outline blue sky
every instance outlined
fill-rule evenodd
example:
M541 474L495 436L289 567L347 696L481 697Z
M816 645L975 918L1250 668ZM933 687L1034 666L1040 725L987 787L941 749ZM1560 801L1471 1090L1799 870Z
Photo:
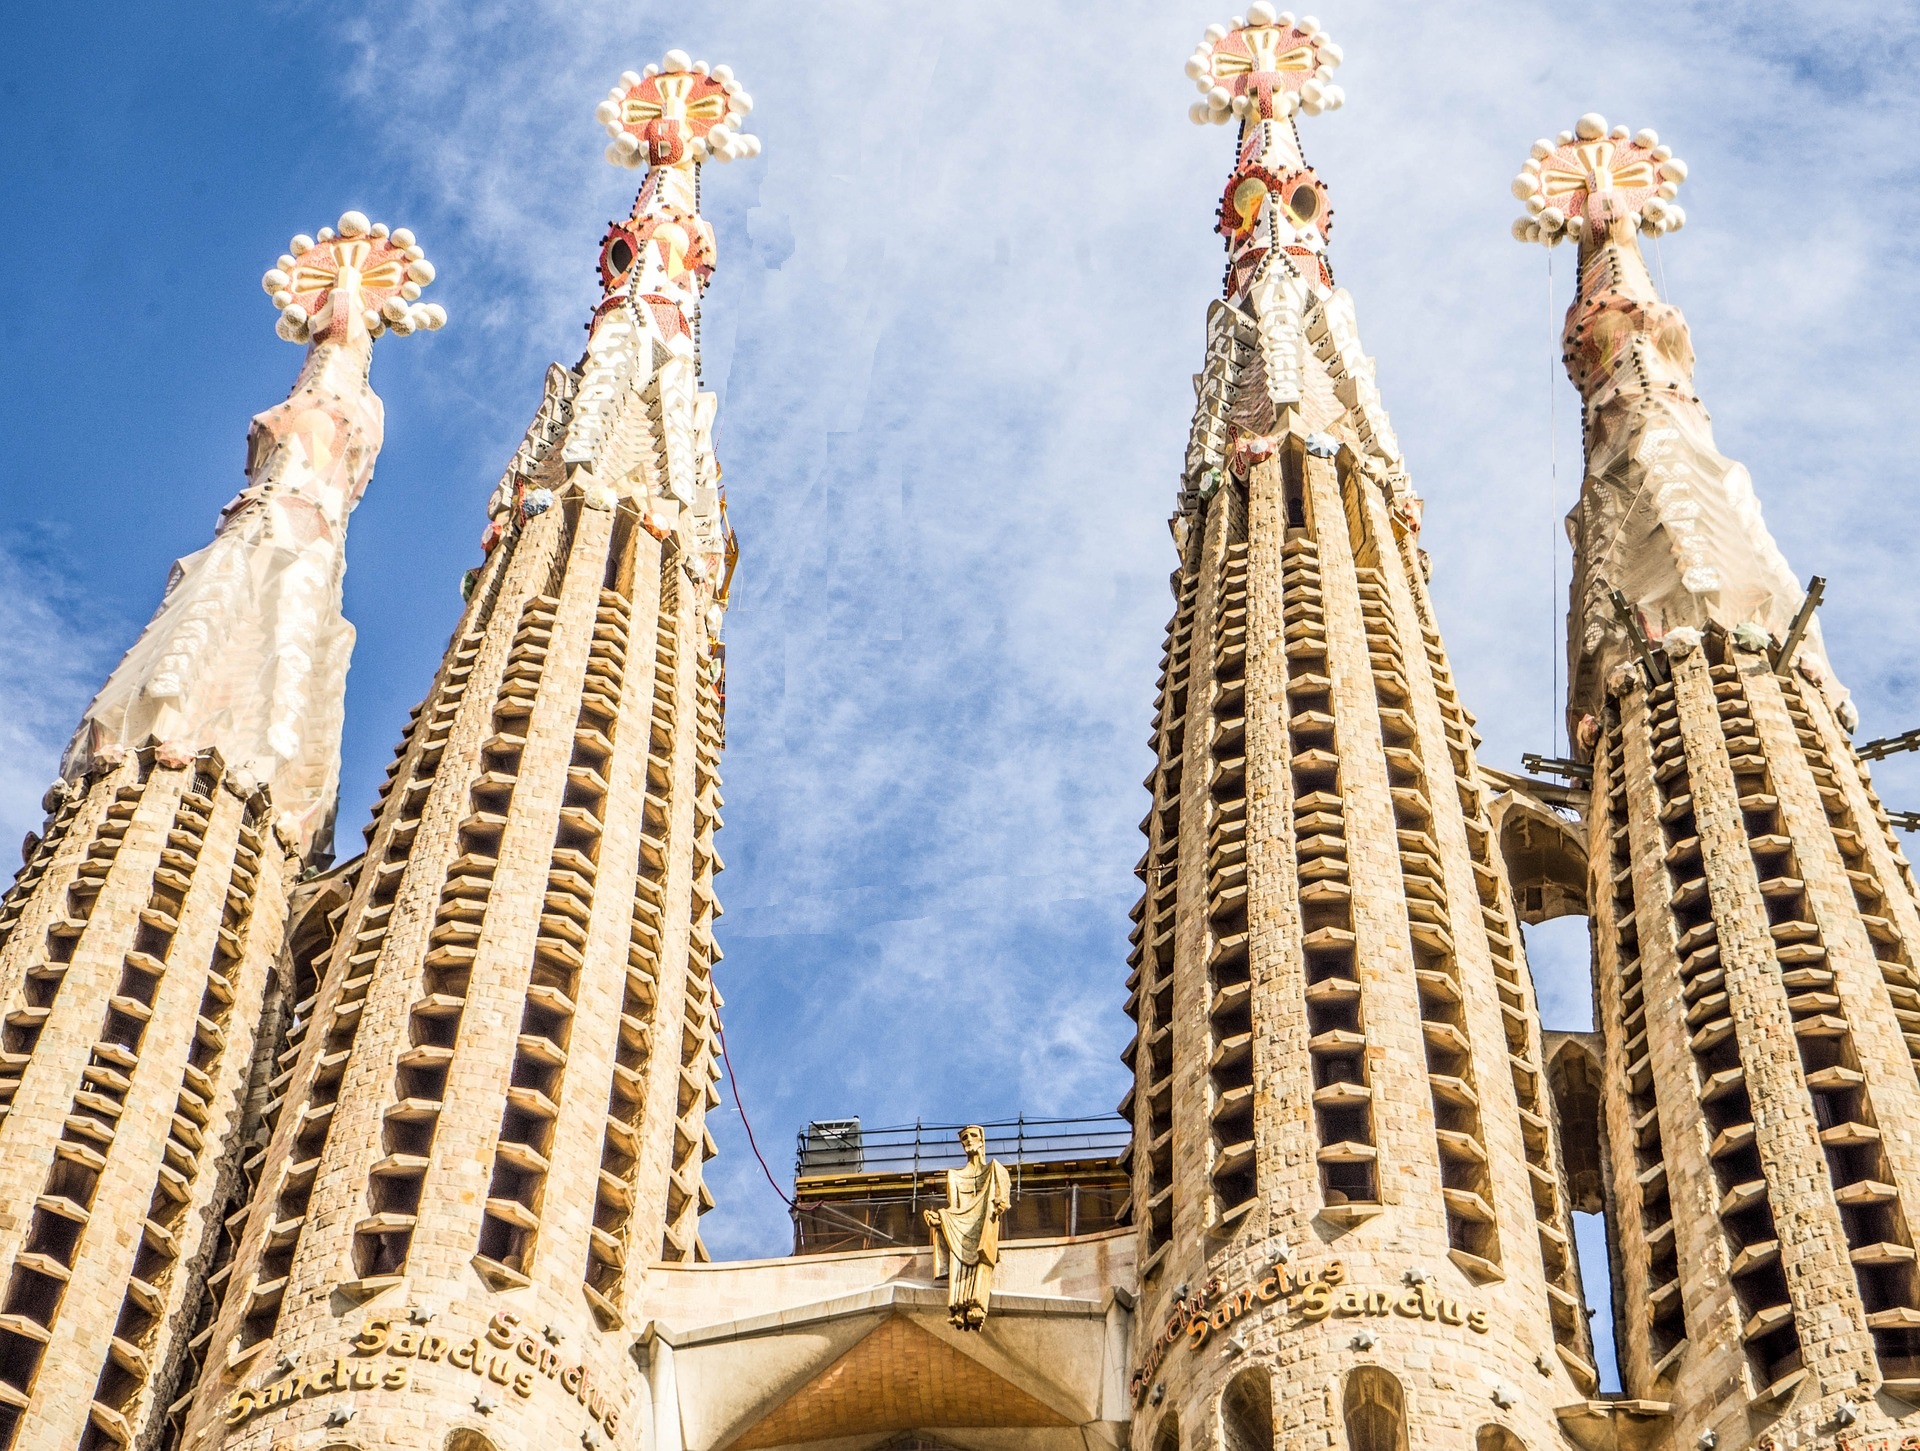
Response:
M154 606L170 559L199 546L239 480L247 417L283 397L298 365L256 283L288 238L354 207L415 230L438 266L447 330L378 344L373 381L387 403L386 452L351 529L348 610L361 634L351 678L341 836L356 839L393 739L446 643L492 485L537 403L545 364L579 356L603 224L627 207L635 177L606 166L591 109L617 74L676 46L734 67L754 94L763 158L707 171L704 198L721 250L703 335L742 562L731 621L722 987L740 1085L777 1173L806 1119L859 1114L872 1124L1107 1111L1123 1092L1125 937L1170 550L1166 529L1221 252L1209 226L1232 151L1224 131L1190 126L1182 62L1216 8L1190 0L940 5L338 2L328 5L58 7L8 21L15 62L0 86L0 260L14 283L0 317L7 526L0 538L1 828L24 833L77 711ZM1559 522L1579 480L1577 406L1554 361L1570 260L1513 244L1507 184L1531 141L1592 110L1660 132L1691 164L1687 230L1662 242L1654 271L1689 316L1722 449L1746 462L1795 569L1828 575L1827 642L1872 736L1920 725L1913 570L1916 349L1916 13L1891 7L1676 4L1635 12L1477 0L1447 7L1351 0L1320 13L1346 51L1347 109L1303 124L1337 211L1332 247L1427 511L1439 616L1493 765L1556 745L1555 661L1567 570ZM729 1101L705 1234L717 1256L782 1252L786 1217L747 1151ZM1585 993L1563 931L1538 965L1550 1023L1584 1027ZM1920 761L1880 768L1890 805L1920 808Z

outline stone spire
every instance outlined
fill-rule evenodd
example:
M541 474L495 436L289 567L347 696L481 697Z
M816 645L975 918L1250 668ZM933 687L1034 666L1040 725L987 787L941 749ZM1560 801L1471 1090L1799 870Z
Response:
M600 246L602 293L580 363L549 368L543 402L492 496L480 564L438 676L400 742L360 860L334 872L288 927L292 1020L274 1061L246 1212L229 1219L200 1348L205 1359L181 1435L194 1451L302 1444L444 1448L658 1445L648 1374L631 1351L660 1267L704 1260L698 1218L713 1204L701 1168L715 1150L703 1118L718 1100L716 894L724 646L719 643L732 553L710 434L716 400L699 388L696 324L715 243L697 208L699 166L757 149L736 125L752 104L730 74L671 51L661 65L624 76L600 110L616 163L650 167L638 200Z
M1207 354L1173 530L1179 554L1159 693L1128 1006L1140 1029L1129 1050L1134 1222L1140 1231L1132 1444L1155 1448L1343 1443L1354 1447L1564 1445L1555 1412L1596 1389L1537 1016L1482 769L1425 588L1419 515L1346 292L1335 286L1325 249L1331 221L1325 185L1304 162L1294 118L1340 105L1330 73L1341 54L1312 18L1277 13L1264 1L1208 35L1187 66L1204 98L1190 114L1240 132L1218 220L1229 250L1225 297L1209 308Z
M1552 246L1571 239L1578 249L1578 286L1563 335L1565 368L1582 395L1586 466L1580 500L1567 519L1575 560L1569 620L1569 708L1575 719L1596 713L1606 672L1633 658L1636 649L1611 597L1620 590L1653 642L1678 629L1753 627L1782 638L1805 594L1764 523L1748 471L1717 452L1707 409L1693 390L1694 354L1684 316L1659 297L1640 249L1638 233L1657 237L1685 225L1685 211L1673 200L1688 170L1651 129L1635 133L1589 112L1570 130L1536 141L1512 189L1528 211L1512 226L1516 238ZM1798 659L1829 678L1816 623L1800 647Z
M310 344L304 367L288 400L253 419L245 489L224 511L213 543L177 564L158 612L87 711L48 801L49 821L0 908L0 1199L0 1260L12 1268L0 1307L0 1447L151 1447L177 1397L228 1205L240 1178L258 1044L272 1041L283 1003L275 982L290 898L305 861L324 853L337 780L344 677L354 633L340 613L346 519L368 481L381 440L381 405L366 383L373 336L441 325L441 310L415 301L433 273L411 238L350 211L316 238L298 237L266 279L286 339Z
M1762 521L1747 472L1718 453L1691 378L1693 352L1680 311L1658 300L1635 235L1671 231L1686 219L1672 199L1687 171L1650 130L1632 134L1591 113L1553 140L1540 140L1513 188L1529 208L1514 230L1524 240L1578 242L1581 279L1565 330L1567 370L1585 398L1586 476L1569 523L1576 561L1569 638L1577 742L1593 765L1586 824L1600 1061L1597 1072L1620 1369L1629 1408L1660 1425L1645 1444L1674 1447L1891 1446L1920 1421L1920 1278L1915 1269L1920 1160L1904 1127L1920 1116L1920 921L1912 875L1848 737L1850 710L1810 635L1785 657L1801 590Z
M280 313L279 336L309 345L304 364L288 400L254 418L249 437L245 488L222 509L213 543L174 564L160 608L85 713L63 763L63 776L79 781L95 763L151 742L170 759L185 760L208 747L268 788L279 828L305 850L327 852L338 781L345 680L355 632L341 614L347 520L370 480L383 435L383 410L367 379L373 339L388 331L403 335L445 323L441 307L416 301L435 273L411 234L350 211L315 237L297 236L262 283Z

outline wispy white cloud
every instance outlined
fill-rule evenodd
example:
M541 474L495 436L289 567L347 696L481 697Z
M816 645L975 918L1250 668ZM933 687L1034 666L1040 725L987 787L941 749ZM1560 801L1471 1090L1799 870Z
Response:
M543 363L578 351L601 226L624 205L631 178L605 168L588 112L613 75L676 44L734 65L755 93L763 160L708 172L705 205L722 247L704 330L709 383L724 390L720 444L746 553L732 624L723 976L735 1062L776 1172L804 1119L858 1112L881 1122L1107 1108L1119 1097L1126 915L1170 549L1165 531L1220 254L1208 226L1230 158L1224 134L1187 127L1181 61L1215 11L1192 0L1080 6L742 3L693 13L609 3L400 3L303 12L355 47L348 94L431 240L455 319L418 390L389 408L431 412L440 431L510 450ZM1661 130L1693 164L1690 229L1664 245L1666 285L1691 318L1724 449L1749 463L1790 559L1830 575L1829 641L1872 729L1913 724L1920 680L1890 647L1920 624L1906 574L1917 504L1899 484L1913 451L1914 315L1912 15L1854 3L1826 9L1668 5L1656 21L1498 0L1439 7L1373 2L1323 14L1349 53L1347 110L1306 124L1307 146L1336 199L1335 251L1428 511L1440 616L1493 762L1551 746L1557 522L1578 486L1578 413L1557 370L1544 255L1508 241L1508 181L1531 139L1590 109ZM777 1250L787 1231L727 1113L708 1241L721 1254ZM1549 487L1549 398L1557 395L1558 494ZM362 617L363 636L444 626ZM1554 253L1557 313L1568 297L1570 254ZM377 762L350 764L360 800Z

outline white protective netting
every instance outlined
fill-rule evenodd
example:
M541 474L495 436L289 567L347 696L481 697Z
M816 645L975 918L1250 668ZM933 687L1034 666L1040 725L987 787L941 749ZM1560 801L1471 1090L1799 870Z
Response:
M87 710L63 761L63 775L78 776L101 752L155 742L182 755L215 747L230 767L251 772L270 788L277 820L305 849L330 818L338 782L345 679L355 635L342 613L346 521L369 481L383 437L383 407L366 380L372 340L362 330L354 340L315 345L288 400L252 420L246 488L223 509L211 544L176 563L155 616Z

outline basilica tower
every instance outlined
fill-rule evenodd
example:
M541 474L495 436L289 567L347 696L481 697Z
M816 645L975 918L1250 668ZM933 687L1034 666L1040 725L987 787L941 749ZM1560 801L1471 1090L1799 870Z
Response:
M1192 118L1232 126L1238 140L1218 219L1228 252L1224 298L1209 309L1207 355L1173 531L1179 556L1159 701L1132 975L1133 1214L1141 1236L1134 1444L1160 1451L1189 1446L1552 1447L1564 1444L1556 1412L1597 1389L1531 987L1467 711L1459 700L1426 589L1420 510L1358 334L1352 298L1332 278L1329 188L1302 157L1295 117L1338 108L1338 49L1316 23L1256 4L1230 27L1214 26L1187 65L1202 94Z
M630 1353L649 1264L700 1259L706 1111L717 1100L714 893L723 682L720 632L733 556L711 436L715 398L699 389L698 306L715 261L714 235L698 212L700 165L758 151L739 127L752 102L730 72L669 51L663 64L625 75L599 110L615 163L649 169L631 213L613 225L600 250L602 294L579 365L552 368L534 421L493 497L482 565L433 687L401 739L361 857L291 922L287 953L297 1001L285 1047L270 1066L250 1211L237 1213L181 1443L188 1448L303 1446L416 1448L639 1447L648 1433L649 1386Z
M281 312L280 336L310 346L290 397L252 421L244 488L222 511L212 543L176 564L158 612L88 708L45 803L50 814L0 912L0 1259L8 1268L0 1321L0 1445L23 1448L144 1446L176 1390L222 1215L240 1177L240 1130L293 883L308 864L324 859L335 801L351 625L341 615L347 519L369 482L382 437L382 407L367 381L374 336L440 326L444 312L415 300L434 273L412 237L350 212L316 237L298 237L263 283Z
M1593 772L1589 863L1612 1211L1621 1292L1620 1364L1628 1395L1671 1406L1673 1447L1890 1445L1920 1429L1920 1297L1914 1215L1920 1204L1920 1156L1908 1127L1920 1119L1920 924L1911 872L1849 740L1853 711L1826 664L1808 602L1763 522L1747 471L1717 452L1706 410L1692 389L1693 352L1684 317L1653 288L1636 234L1670 232L1685 220L1673 198L1687 171L1651 131L1635 134L1588 114L1573 129L1537 142L1513 189L1527 204L1517 237L1578 245L1579 287L1564 329L1567 371L1584 397L1585 479L1569 524L1576 557L1570 624L1570 715Z

